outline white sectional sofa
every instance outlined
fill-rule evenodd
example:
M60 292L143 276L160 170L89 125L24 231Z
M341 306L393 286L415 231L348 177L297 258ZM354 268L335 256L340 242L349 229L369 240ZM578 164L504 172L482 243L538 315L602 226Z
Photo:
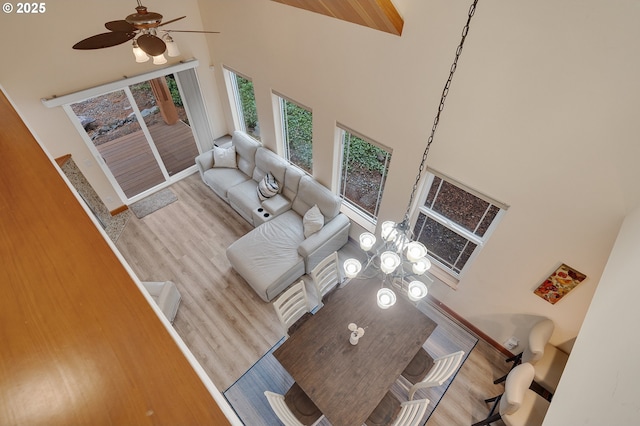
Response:
M263 300L270 301L304 274L309 272L326 256L342 247L347 242L350 223L349 219L340 212L341 199L315 180L277 155L243 132L235 131L229 147L213 149L198 156L196 162L203 181L255 228L228 247L227 256L234 269L239 273ZM262 201L258 194L258 189L269 172L277 182L278 192ZM233 153L235 148L235 164L228 159Z

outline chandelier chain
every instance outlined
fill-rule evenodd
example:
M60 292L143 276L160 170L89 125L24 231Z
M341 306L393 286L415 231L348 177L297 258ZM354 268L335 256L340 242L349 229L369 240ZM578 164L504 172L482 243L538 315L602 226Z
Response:
M471 20L475 13L476 7L479 0L474 0L468 11L468 19L462 31L460 43L457 47L452 65L451 66L449 75L441 95L440 101L427 144L422 156L421 162L418 171L410 196L404 219L405 224L408 228L409 216L409 212L416 194L419 183L426 164L426 160L439 123L441 114L444 109L446 99L457 67L458 61L463 49L464 44L470 28Z

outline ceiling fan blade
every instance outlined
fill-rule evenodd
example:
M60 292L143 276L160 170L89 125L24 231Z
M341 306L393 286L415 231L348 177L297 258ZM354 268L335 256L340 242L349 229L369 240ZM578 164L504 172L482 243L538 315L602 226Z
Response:
M166 45L164 41L157 37L150 34L143 34L137 38L138 46L146 53L151 56L156 56L160 55L164 53L166 49Z
M181 16L183 17L180 17L164 22L157 26L162 26L175 22L182 19L186 18L186 16Z
M186 33L203 33L214 34L218 34L221 32L213 31L207 31L189 30L163 30L169 33L173 32Z
M132 32L136 31L136 29L133 25L128 22L124 20L118 20L116 21L112 21L105 23L105 27L110 30L116 32Z
M109 32L95 35L80 41L73 46L73 49L82 50L86 50L99 49L118 45L134 38L136 33L130 32Z

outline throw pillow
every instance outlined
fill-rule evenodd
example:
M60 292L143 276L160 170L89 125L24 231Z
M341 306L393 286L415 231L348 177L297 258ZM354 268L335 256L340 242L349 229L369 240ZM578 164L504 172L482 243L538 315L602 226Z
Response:
M237 168L235 145L228 148L222 148L214 146L213 150L214 158L214 168Z
M311 235L319 231L323 227L324 223L324 217L316 204L305 213L303 219L304 235L306 239Z
M265 200L274 196L278 193L279 189L279 185L277 181L273 175L269 171L265 176L258 184L257 189L257 194L261 201L265 201Z

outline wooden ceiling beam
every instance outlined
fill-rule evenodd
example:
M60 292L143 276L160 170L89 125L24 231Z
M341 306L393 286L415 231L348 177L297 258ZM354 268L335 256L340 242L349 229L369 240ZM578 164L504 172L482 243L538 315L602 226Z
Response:
M402 32L404 22L393 4L390 0L271 0L273 1L343 20L400 36Z

